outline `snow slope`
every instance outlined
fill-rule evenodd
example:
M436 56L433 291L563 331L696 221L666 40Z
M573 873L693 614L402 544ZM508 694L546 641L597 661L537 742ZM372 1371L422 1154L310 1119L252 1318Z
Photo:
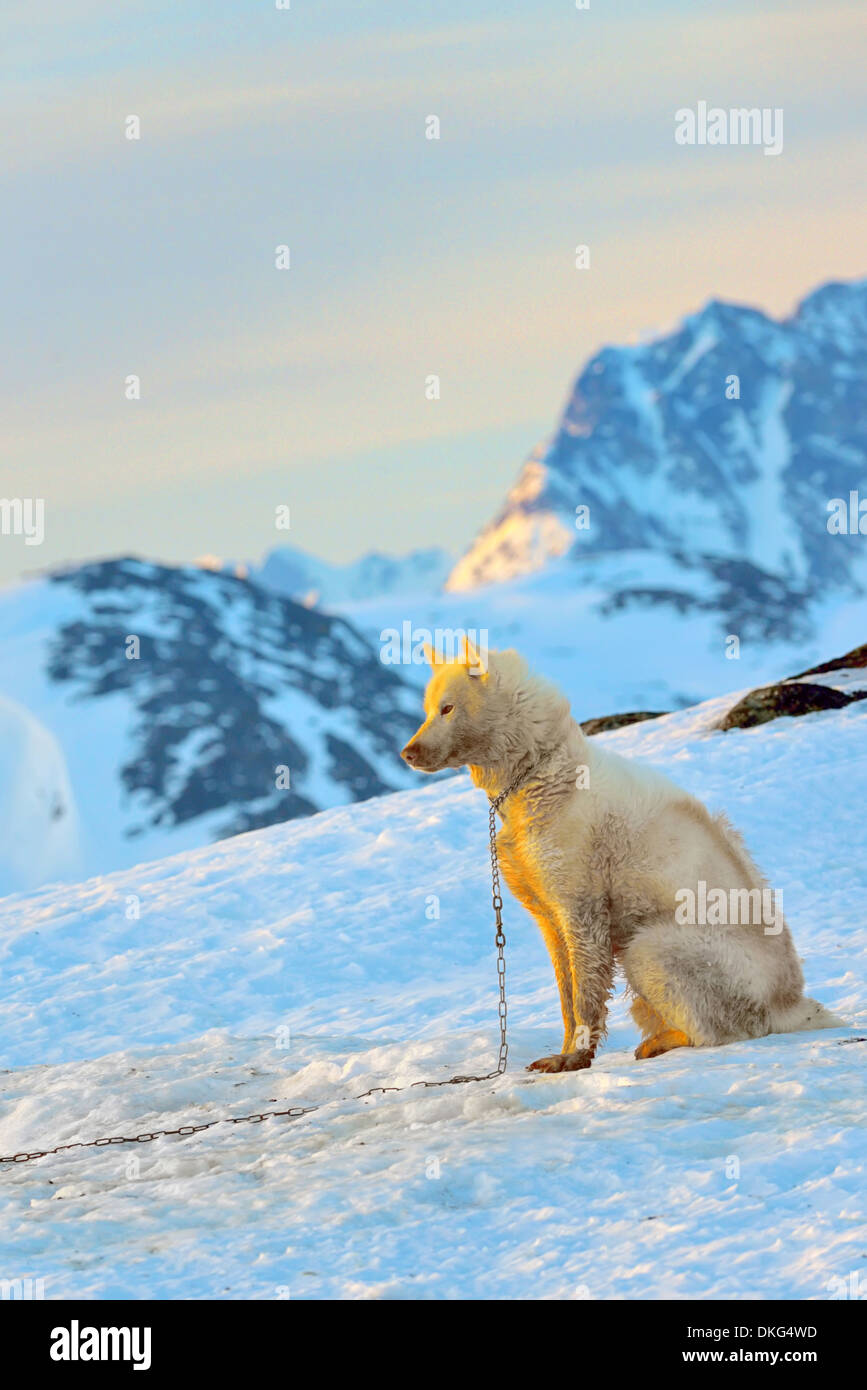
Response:
M0 902L3 1005L0 1153L323 1100L326 1107L299 1120L216 1128L192 1137L58 1156L0 1171L0 1233L6 1278L43 1278L50 1297L419 1298L828 1298L835 1280L866 1269L864 1035L847 1028L633 1061L636 1032L618 995L607 1044L589 1072L530 1076L523 1066L558 1044L560 1023L551 969L536 926L507 896L510 1070L495 1082L354 1098L369 1087L489 1069L495 1057L496 1013L484 798L462 777L283 824L87 883ZM812 992L859 1029L867 1029L865 824L867 703L724 734L710 731L737 694L603 736L610 748L656 763L738 823L784 900Z
M49 879L77 876L81 870L78 818L63 754L55 739L27 710L0 695L0 895L37 886Z

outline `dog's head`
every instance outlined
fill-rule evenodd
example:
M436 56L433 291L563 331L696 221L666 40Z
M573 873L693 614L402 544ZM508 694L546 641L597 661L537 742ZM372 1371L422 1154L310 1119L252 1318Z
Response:
M457 658L442 661L428 645L424 652L433 670L424 696L425 720L400 754L408 764L419 771L431 772L468 765L487 766L497 757L504 690L504 677L509 658L519 660L514 653L479 652L469 641L463 641Z

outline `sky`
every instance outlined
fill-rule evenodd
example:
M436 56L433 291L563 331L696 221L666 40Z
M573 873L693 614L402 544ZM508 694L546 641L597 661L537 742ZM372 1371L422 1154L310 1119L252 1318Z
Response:
M498 508L528 451L552 430L577 371L599 347L665 329L715 295L785 314L820 281L864 275L867 238L863 140L867 43L862 3L592 0L584 11L567 0L294 1L282 10L271 0L79 0L59 6L5 0L0 14L3 321L1 498L44 498L45 540L29 547L19 534L0 535L0 581L71 560L129 552L178 563L206 554L253 560L286 541L339 562L367 552L441 545L458 554ZM777 158L756 147L680 146L674 139L676 110L698 103L783 108L784 148ZM576 245L590 246L590 269L575 269ZM291 531L276 529L276 509L289 506ZM289 269L276 268L276 247L289 246ZM126 399L129 376L140 378L140 400ZM125 138L130 115L140 119L140 139ZM440 399L427 399L426 380L439 376ZM440 139L426 139L429 116L440 119Z

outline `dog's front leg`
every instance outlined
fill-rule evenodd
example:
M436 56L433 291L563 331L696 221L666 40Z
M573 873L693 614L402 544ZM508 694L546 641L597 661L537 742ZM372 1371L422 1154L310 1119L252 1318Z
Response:
M498 841L504 875L511 890L536 921L547 947L553 966L559 993L564 1032L563 1052L552 1058L544 1058L532 1064L531 1070L559 1070L563 1067L544 1065L568 1053L571 1048L576 1022L573 1004L573 972L561 913L555 902L547 898L537 887L538 881L526 860L518 863L514 860L514 847Z
M535 915L551 958L558 987L564 1031L563 1055L570 1051L576 1023L573 1005L573 977L567 942L555 916L538 910ZM533 1068L541 1069L535 1062Z
M580 923L565 915L559 924L568 955L572 983L571 998L574 1027L564 1043L563 1053L539 1059L528 1068L548 1073L589 1068L599 1042L606 1032L607 1004L613 981L614 961L607 926L601 923Z
M614 970L614 958L607 927L601 931L585 924L573 925L567 938L573 977L573 996L575 1015L575 1032L572 1055L576 1060L573 1067L589 1066L599 1044L606 1034L608 1000L612 989ZM574 1069L568 1065L564 1069Z

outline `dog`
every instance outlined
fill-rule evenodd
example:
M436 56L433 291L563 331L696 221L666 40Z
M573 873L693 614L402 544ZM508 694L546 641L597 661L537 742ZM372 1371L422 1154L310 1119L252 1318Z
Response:
M711 815L703 805L661 773L618 756L584 735L562 693L533 673L515 650L481 653L466 641L453 659L440 659L428 645L424 653L433 670L424 697L425 720L401 752L408 765L425 773L468 766L474 784L501 801L497 847L503 874L513 894L536 919L550 954L559 991L564 1031L561 1052L535 1060L528 1069L548 1073L588 1068L606 1032L607 1008L617 967L623 971L632 1000L631 1013L644 1039L634 1054L644 1060L679 1047L707 1047L783 1032L840 1026L841 1021L804 993L803 977L791 934L781 915L721 913L720 902L751 908L768 903L769 887L741 839L723 815ZM714 902L715 912L689 912L689 901Z

